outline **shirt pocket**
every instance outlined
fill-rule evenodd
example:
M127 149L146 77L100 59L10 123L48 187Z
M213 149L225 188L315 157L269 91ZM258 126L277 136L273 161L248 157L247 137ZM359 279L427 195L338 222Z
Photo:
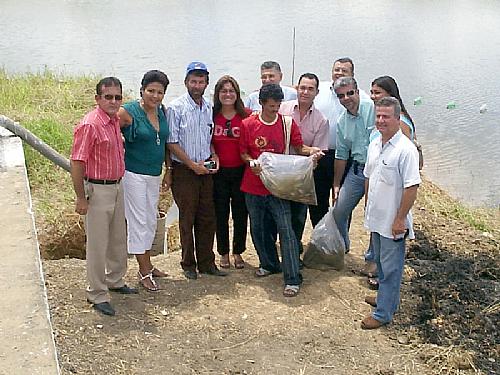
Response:
M381 168L380 173L380 178L382 182L388 185L394 185L396 181L397 177L397 174L398 170L396 166L387 165L383 165Z

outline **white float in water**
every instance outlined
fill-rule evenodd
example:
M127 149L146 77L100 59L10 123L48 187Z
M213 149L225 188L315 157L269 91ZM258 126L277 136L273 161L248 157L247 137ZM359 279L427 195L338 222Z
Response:
M486 104L482 104L479 109L479 112L482 114L486 112L487 112L488 109Z

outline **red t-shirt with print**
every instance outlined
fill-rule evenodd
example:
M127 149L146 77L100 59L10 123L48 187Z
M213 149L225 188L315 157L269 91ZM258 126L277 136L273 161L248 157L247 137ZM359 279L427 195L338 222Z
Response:
M263 152L269 152L283 154L285 150L284 131L283 129L282 116L278 115L277 121L271 125L264 124L260 119L258 114L247 117L242 122L239 147L242 154L245 153L249 154L253 159L257 159ZM264 186L259 176L255 175L247 164L245 169L241 187L242 191L248 193L262 196L271 194ZM300 147L303 143L300 131L295 121L292 121L290 140L290 146Z
M219 163L220 167L227 167L227 168L243 166L243 162L241 159L239 149L239 142L242 117L237 113L231 120L227 120L220 112L214 117L214 132L212 137L212 141L215 151L219 158ZM229 134L233 136L228 136L228 130L231 130ZM246 111L249 115L250 110Z

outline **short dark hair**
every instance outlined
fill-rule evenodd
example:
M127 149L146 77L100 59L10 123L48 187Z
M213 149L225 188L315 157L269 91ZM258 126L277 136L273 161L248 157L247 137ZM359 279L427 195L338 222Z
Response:
M352 85L355 90L358 88L356 80L352 77L342 77L338 79L337 79L334 84L334 91L342 87L344 87Z
M300 84L300 81L304 78L311 79L315 81L316 83L316 89L318 89L319 85L319 79L317 75L313 73L305 73L301 75L298 81L298 84Z
M354 64L352 59L348 57L343 57L334 61L334 65L336 62L345 63L350 63L352 67L352 74L354 77Z
M186 84L190 76L202 77L205 76L207 84L209 83L209 74L207 71L203 70L197 70L199 69L189 72L186 76L184 82Z
M284 95L281 87L277 84L267 84L263 86L262 86L259 92L259 100L263 102L265 102L270 99L276 100L277 101L281 101L284 99Z
M122 90L122 85L119 79L115 77L106 77L102 78L97 84L96 87L96 94L101 96L103 87L113 87L111 86L119 87L121 92Z
M281 72L281 69L280 64L274 61L265 61L265 62L261 64L261 71L264 70L273 69L279 72Z
M394 112L394 117L399 119L401 112L401 107L398 99L394 97L385 97L375 102L375 107L389 107L393 108Z
M165 91L170 82L167 76L164 72L157 70L151 70L147 72L146 72L143 77L141 81L141 90L144 90L149 84L154 83L160 83L163 87Z

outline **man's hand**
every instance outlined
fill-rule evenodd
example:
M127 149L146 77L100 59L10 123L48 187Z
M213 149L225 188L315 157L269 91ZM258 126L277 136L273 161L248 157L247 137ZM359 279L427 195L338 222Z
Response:
M252 172L253 173L258 176L259 175L261 174L262 170L262 169L259 163L255 163L253 167L251 165L250 168Z
M192 162L190 165L190 169L197 175L203 175L210 174L210 171L203 165L204 161L196 163L197 162Z
M79 198L77 197L76 201L75 210L78 214L82 215L86 215L88 210L88 201L85 197L83 198Z
M164 175L162 181L162 187L164 190L168 190L172 185L173 179L172 172L171 170L167 170Z
M332 206L334 205L337 200L339 195L340 187L334 185L333 188L332 202Z
M398 239L397 237L405 234L407 227L406 229L405 223L405 219L400 219L397 217L396 217L393 223L392 228L392 234L394 239Z

